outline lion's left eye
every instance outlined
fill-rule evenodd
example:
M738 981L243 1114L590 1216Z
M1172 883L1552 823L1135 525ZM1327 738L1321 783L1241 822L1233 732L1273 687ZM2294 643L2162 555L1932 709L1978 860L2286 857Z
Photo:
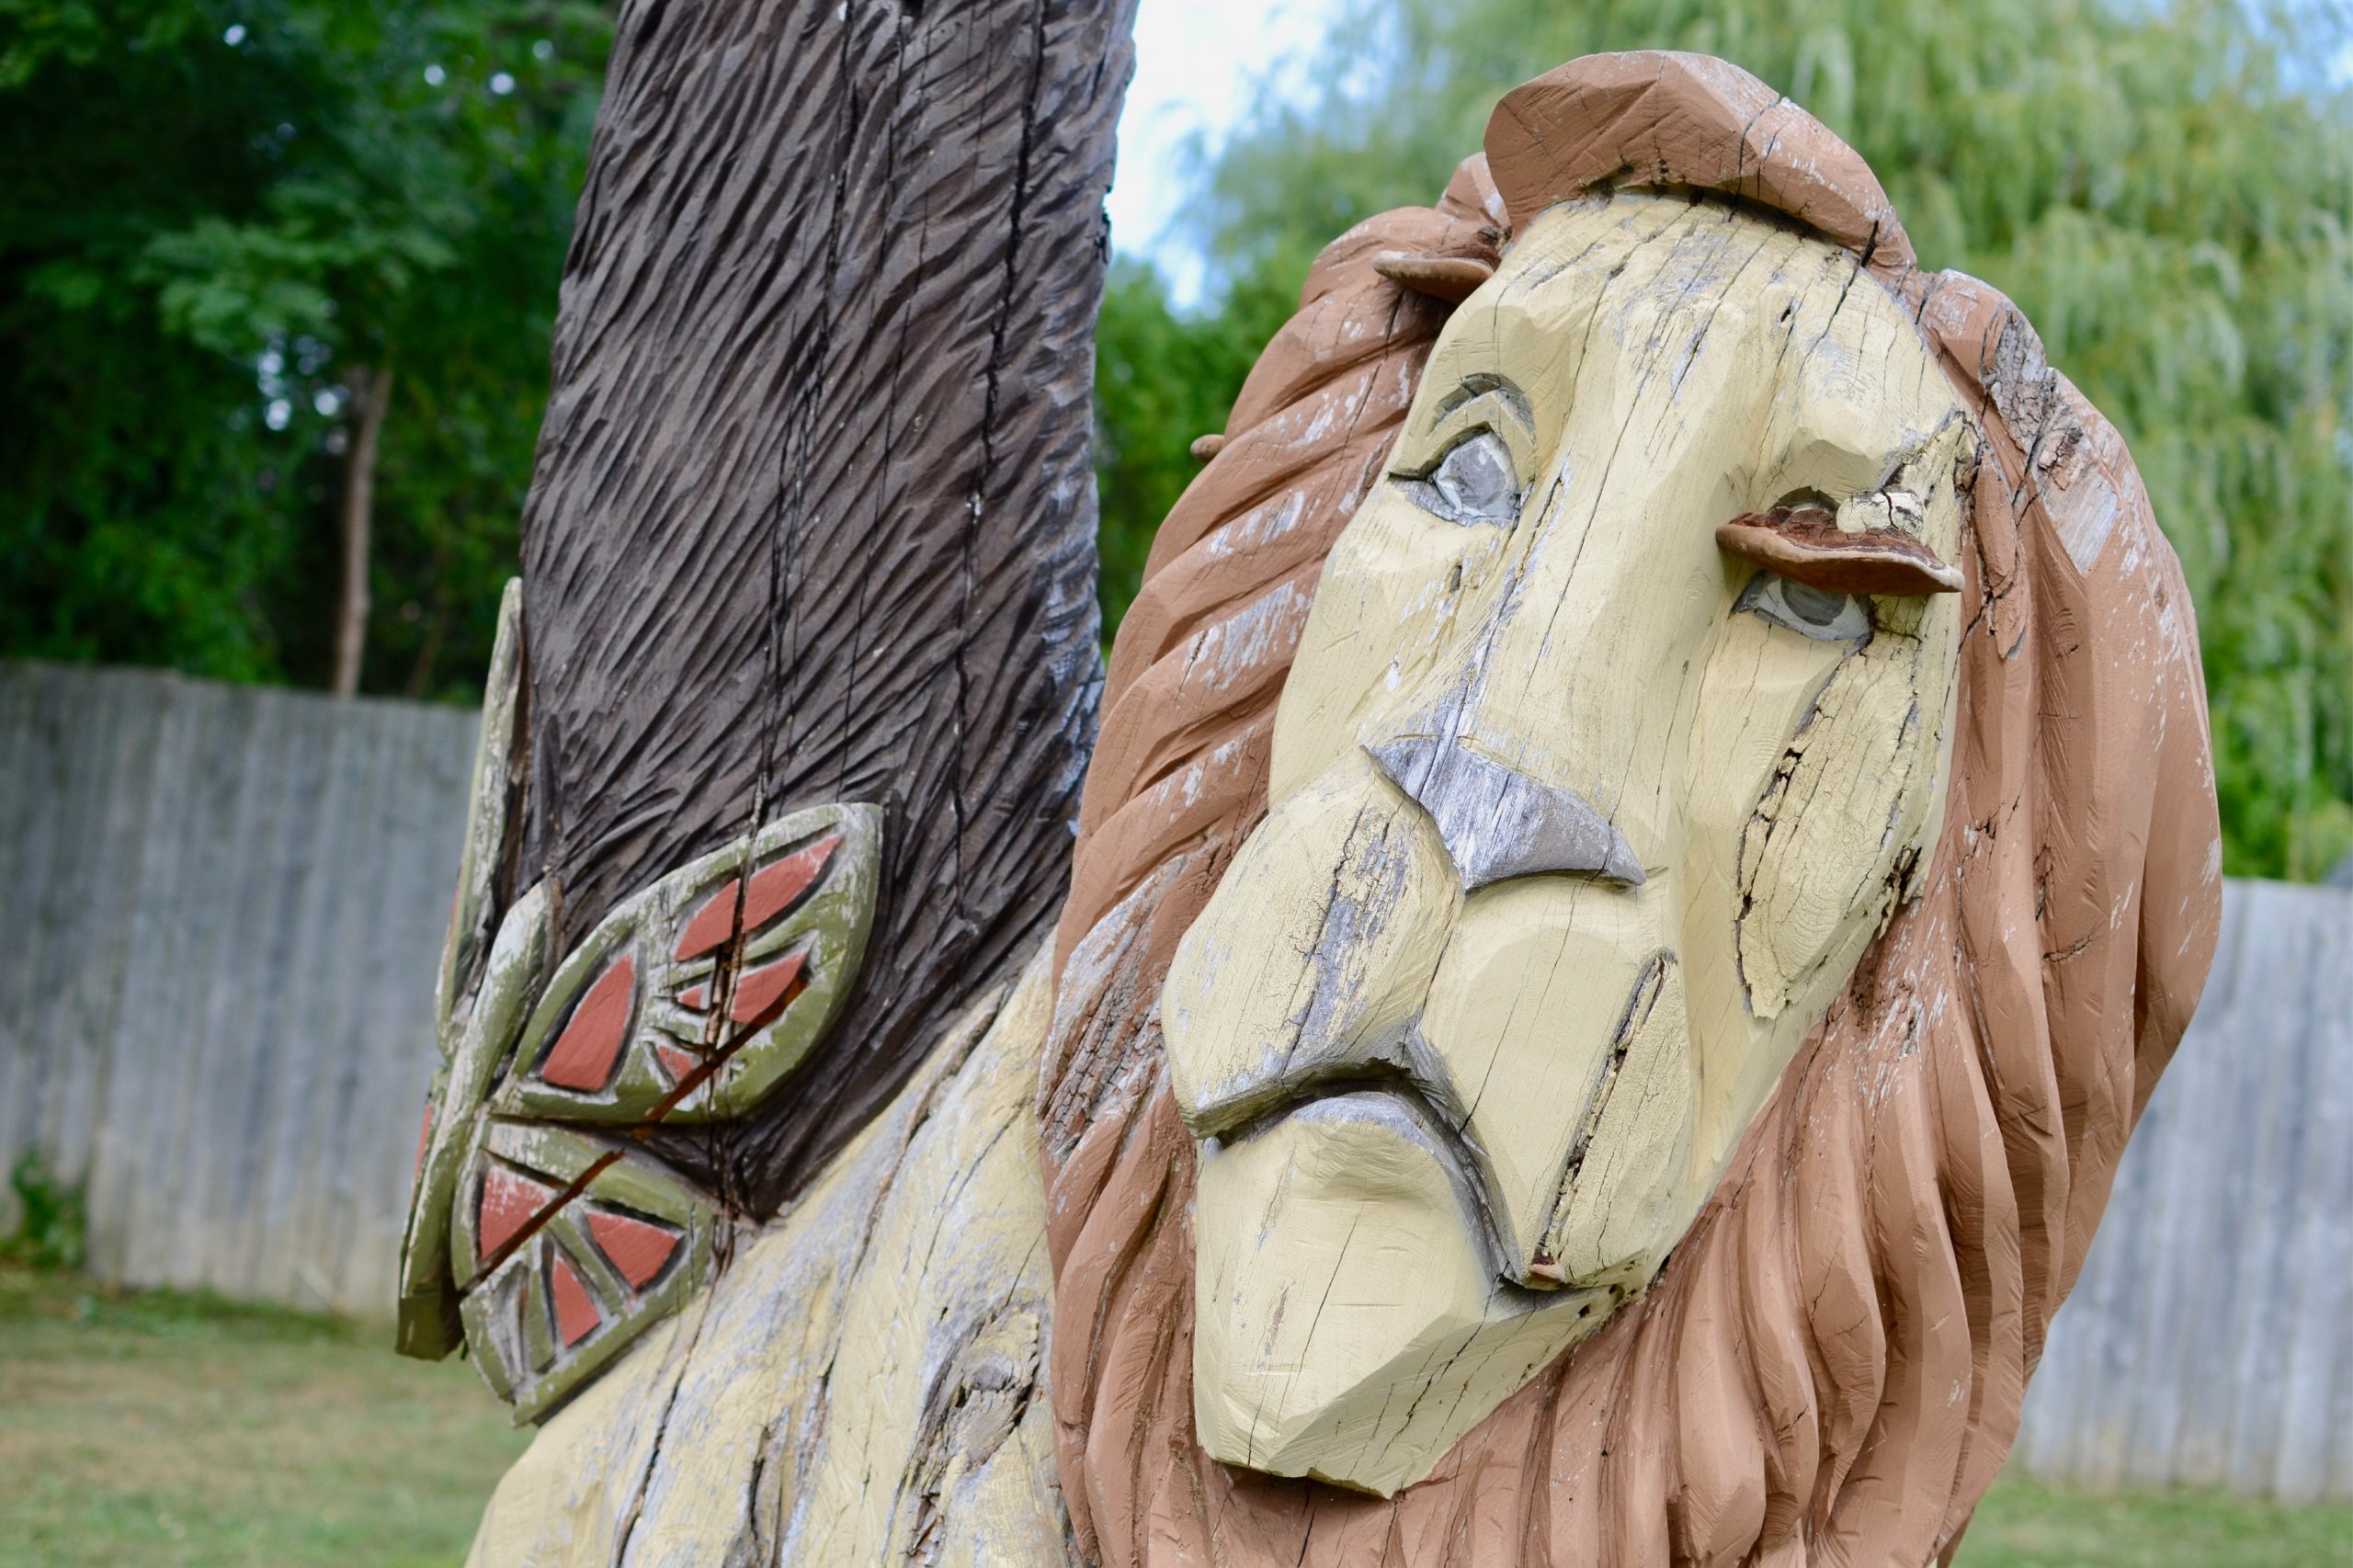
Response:
M1759 572L1741 595L1734 610L1748 611L1811 639L1827 642L1858 642L1869 637L1872 626L1866 600L1859 596L1824 591L1769 572Z
M1473 431L1453 444L1426 477L1404 477L1399 480L1417 505L1435 515L1464 526L1510 524L1518 515L1520 499L1519 482L1509 447L1490 430Z

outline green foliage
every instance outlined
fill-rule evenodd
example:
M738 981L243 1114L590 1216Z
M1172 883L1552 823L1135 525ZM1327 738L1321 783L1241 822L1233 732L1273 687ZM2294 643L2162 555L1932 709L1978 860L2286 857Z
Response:
M10 1171L10 1187L19 1206L19 1219L14 1234L0 1240L0 1256L48 1271L68 1271L79 1268L86 1258L86 1210L82 1187L58 1181L39 1151L28 1151Z
M1245 278L1228 290L1218 312L1188 314L1173 309L1161 277L1142 264L1123 259L1113 266L1097 332L1095 463L1100 498L1101 596L1107 641L1135 595L1154 532L1201 465L1188 451L1195 437L1222 430L1231 407L1260 350L1296 307L1296 288L1259 275Z
M418 695L471 696L487 657L500 583L514 571L516 528L545 389L555 292L610 29L603 9L582 0L442 0L428 8L354 6L329 0L0 0L0 654L158 664L225 678L321 681L329 661L336 567L335 515L355 370L395 369L377 477L368 687Z
M1306 78L1326 85L1309 102L1271 105L1222 151L1208 178L1202 238L1244 297L1295 286L1317 246L1370 211L1432 199L1461 156L1478 148L1493 101L1511 85L1582 53L1640 47L1680 47L1731 58L1800 101L1865 154L1882 178L1927 266L1962 268L2009 292L2040 328L2052 358L2125 433L2185 566L2200 617L2229 870L2312 879L2353 845L2353 97L2341 77L2353 16L2342 0L2278 6L2228 0L1999 0L1909 6L1855 0L1363 0Z
M165 665L228 679L321 681L328 665L335 566L334 514L354 369L396 370L379 468L368 687L469 697L487 655L542 406L554 298L610 29L587 0L444 0L415 9L313 0L0 0L0 654ZM1880 170L1927 263L1974 271L2018 299L2063 367L2126 432L2190 576L2207 660L2230 869L2311 878L2353 844L2353 102L2340 74L2353 21L2344 0L2271 6L2230 0L1996 0L1910 6L1837 0L1360 0L1311 73L1318 95L1269 108L1214 160L1198 209L1224 286L1216 309L1180 312L1148 269L1116 270L1097 338L1106 624L1131 599L1153 531L1198 467L1185 448L1223 417L1317 247L1367 212L1430 199L1509 85L1584 51L1664 44L1724 54L1806 103Z

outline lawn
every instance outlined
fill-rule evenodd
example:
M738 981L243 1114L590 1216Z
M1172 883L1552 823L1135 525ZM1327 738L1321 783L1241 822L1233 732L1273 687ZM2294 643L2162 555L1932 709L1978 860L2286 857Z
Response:
M382 1329L169 1293L125 1293L0 1263L0 1563L14 1568L131 1564L221 1568L421 1568L459 1563L493 1480L526 1441L462 1362L428 1366L394 1358ZM2007 1479L1987 1497L1959 1559L1964 1568L2353 1568L2353 1507L2291 1509L2193 1493L2091 1498Z
M11 1568L135 1564L196 1568L333 1564L339 1568L438 1568L461 1562L480 1510L497 1475L526 1443L470 1367L458 1360L430 1366L393 1356L388 1329L169 1293L124 1293L0 1263L0 1563Z
M2346 1568L2353 1563L2353 1507L2287 1507L2216 1494L2193 1492L2147 1493L2098 1496L2059 1491L2011 1474L1999 1481L1981 1506L1958 1558L1959 1568Z

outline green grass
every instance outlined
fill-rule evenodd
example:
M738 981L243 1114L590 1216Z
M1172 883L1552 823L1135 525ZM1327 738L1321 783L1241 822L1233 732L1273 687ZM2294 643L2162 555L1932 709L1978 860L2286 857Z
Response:
M431 1366L393 1356L388 1329L186 1295L111 1291L76 1279L0 1264L0 1562L17 1568L162 1563L194 1568L333 1564L339 1568L421 1568L460 1563L489 1489L526 1442L470 1368L456 1360Z
M2353 1564L2353 1506L2288 1507L2215 1493L2183 1491L2095 1496L2053 1489L2013 1475L2003 1478L1983 1502L1957 1558L1958 1568L2340 1568Z
M170 1292L128 1293L0 1263L0 1563L8 1568L162 1565L176 1568L419 1568L460 1563L492 1484L527 1441L461 1362L428 1366L393 1357L384 1329ZM1988 1495L1958 1558L1962 1568L2353 1568L2353 1507L2290 1508L2196 1492L2090 1498L2007 1478Z

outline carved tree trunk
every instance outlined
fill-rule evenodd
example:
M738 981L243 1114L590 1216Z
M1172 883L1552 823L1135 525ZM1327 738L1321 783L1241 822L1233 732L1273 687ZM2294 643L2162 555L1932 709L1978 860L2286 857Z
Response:
M355 368L347 373L356 417L350 432L338 508L340 552L340 588L337 605L331 690L339 698L357 694L369 610L369 578L374 474L383 422L392 383L390 366L381 369Z
M1128 69L1132 0L784 0L699 6L626 0L561 301L550 408L523 525L525 700L519 861L503 874L500 903L544 878L558 891L560 952L618 902L690 858L799 807L867 801L884 808L881 899L855 995L815 1052L758 1112L716 1129L651 1131L649 1145L740 1213L771 1213L909 1076L951 1009L1016 965L1050 926L1062 892L1099 683L1089 442L1093 325L1102 287L1113 126Z

